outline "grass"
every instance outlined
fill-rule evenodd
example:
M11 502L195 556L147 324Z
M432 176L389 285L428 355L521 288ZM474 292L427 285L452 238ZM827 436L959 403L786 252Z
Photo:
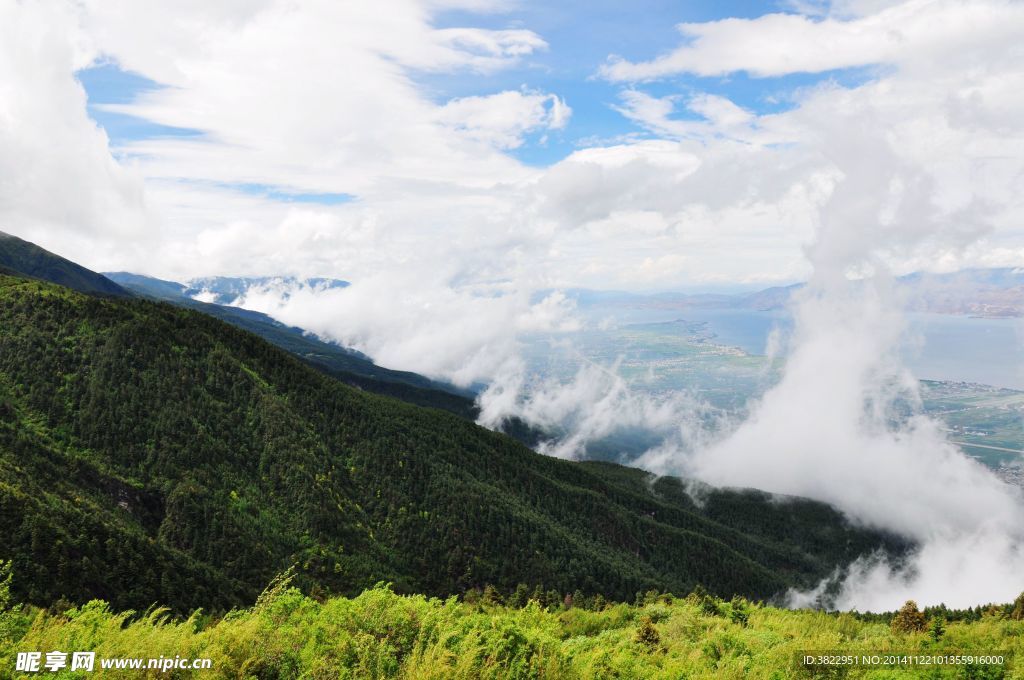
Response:
M783 610L738 600L729 603L696 594L685 598L651 594L639 605L613 604L596 611L567 607L545 609L533 600L524 608L396 595L383 584L356 597L313 600L281 580L267 590L253 608L235 611L214 622L198 612L187 619L173 619L161 608L142 614L113 612L100 600L57 614L41 610L9 609L0 620L0 676L10 677L18 651L95 651L98 658L181 656L212 659L211 671L97 670L102 678L132 677L275 678L634 678L783 679L810 675L794 664L799 654L810 651L936 654L1002 652L1009 660L1004 666L944 666L925 670L858 668L820 677L881 678L1024 678L1013 662L1013 653L1021 648L1024 623L996 612L971 622L949 622L938 635L933 631L895 633L885 621L869 621L851 614ZM90 673L64 671L45 674L46 678L93 677Z

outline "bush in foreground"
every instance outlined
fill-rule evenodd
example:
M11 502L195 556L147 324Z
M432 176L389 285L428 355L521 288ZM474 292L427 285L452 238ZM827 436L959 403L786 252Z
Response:
M319 602L288 586L287 581L274 584L251 609L236 611L214 622L198 614L176 621L159 609L140 615L113 612L100 600L54 615L38 609L21 617L0 642L0 678L12 675L17 651L95 651L98 657L175 657L211 658L212 670L195 672L195 677L212 678L737 678L785 679L803 674L794 664L797 655L810 651L896 651L921 654L1012 652L1023 647L1024 622L1001 616L986 616L977 621L947 623L938 639L927 631L895 632L886 622L865 620L849 614L783 610L746 602L710 607L704 597L651 597L636 605L615 604L596 611L563 605L543 607L533 599L520 608L479 601L475 603L396 595L383 584L354 598L335 598ZM899 678L904 677L968 678L1022 677L1011 661L1001 668L935 667L927 671L856 669L841 677ZM64 671L43 677L192 677L188 671L104 671L96 675Z

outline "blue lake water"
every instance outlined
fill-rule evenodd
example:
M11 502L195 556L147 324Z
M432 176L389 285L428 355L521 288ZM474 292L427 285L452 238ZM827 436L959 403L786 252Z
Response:
M704 321L715 334L715 343L738 347L750 354L762 355L766 353L766 346L769 335L775 328L786 334L792 327L792 319L783 311L762 311L705 309L707 310L687 310L679 315L690 321Z
M910 317L910 333L919 335L923 344L918 348L908 347L904 352L906 363L918 377L948 380L961 380L1024 390L1024 319L987 319L935 314L915 314Z
M903 351L904 361L918 378L974 382L1024 390L1024 319L991 319L949 315L916 313L910 314L906 345ZM764 312L740 310L688 310L681 315L688 320L705 321L716 335L715 342L739 347L752 354L764 354L769 333L776 327L787 333L793 323L784 312L774 311Z
M918 378L971 382L1024 390L1024 319L994 319L935 314L915 313L908 315L909 325L903 355L906 364ZM614 310L591 308L588 315L595 322L603 318L612 318L618 325L667 321L678 319L706 322L715 336L714 342L741 348L749 354L762 355L766 353L766 343L773 328L787 334L792 329L792 320L785 311L759 311L728 309L695 309L675 310L619 307Z

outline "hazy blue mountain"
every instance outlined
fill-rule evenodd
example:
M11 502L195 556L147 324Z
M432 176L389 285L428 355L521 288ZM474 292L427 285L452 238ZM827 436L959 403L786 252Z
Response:
M188 287L180 283L127 272L103 272L104 276L125 288L130 289L145 295L169 301L178 301L186 297L185 292Z
M282 287L286 299L289 290L299 285L304 285L319 289L336 288L343 288L351 285L346 281L337 279L316 277L307 279L300 279L293 277L228 277L217 276L199 278L189 281L182 294L193 299L198 296L204 301L225 305L235 304L250 288L261 288L269 286Z
M911 304L914 309L939 313L991 317L1015 317L1024 316L1024 269L1010 268L995 268L991 269L971 269L945 274L915 274L901 278L902 282L909 286L912 293Z
M787 286L772 287L750 294L742 296L735 302L734 306L745 309L764 311L784 308L794 294L806 285L801 283Z
M988 269L969 269L948 273L915 273L897 278L898 286L906 296L909 309L935 313L994 317L1024 317L1024 268L993 268ZM794 294L806 286L803 282L785 286L774 286L750 293L695 293L666 292L649 294L574 289L565 292L582 307L685 310L690 309L729 309L759 311L779 310L786 307Z

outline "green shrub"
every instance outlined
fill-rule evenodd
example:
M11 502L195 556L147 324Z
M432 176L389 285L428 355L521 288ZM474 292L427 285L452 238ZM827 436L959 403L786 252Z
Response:
M1024 651L1024 621L991 617L931 619L932 635L905 635L918 629L923 615L912 602L892 617L893 627L884 624L889 615L873 617L760 607L738 598L725 603L715 598L657 599L643 606L617 604L596 612L578 608L549 610L536 600L519 609L500 605L481 607L450 598L444 600L395 593L383 583L352 598L338 597L319 601L302 594L285 578L276 580L252 607L209 620L198 614L182 620L159 608L143 613L116 612L99 600L57 614L7 603L5 611L23 618L27 623L0 643L0 677L7 677L17 651L79 650L96 652L98 657L199 657L212 659L213 667L203 678L291 679L304 678L501 679L664 678L781 680L800 676L792 664L798 654L807 650L849 649L894 650L924 654L1005 653L1010 662L1004 667L950 667L935 670L938 678L980 678L1021 677L1014 658ZM922 675L898 669L866 669L845 674L851 678L916 678ZM144 676L135 671L108 671L103 678L192 677L173 673ZM703 607L714 602L716 614L709 617Z

